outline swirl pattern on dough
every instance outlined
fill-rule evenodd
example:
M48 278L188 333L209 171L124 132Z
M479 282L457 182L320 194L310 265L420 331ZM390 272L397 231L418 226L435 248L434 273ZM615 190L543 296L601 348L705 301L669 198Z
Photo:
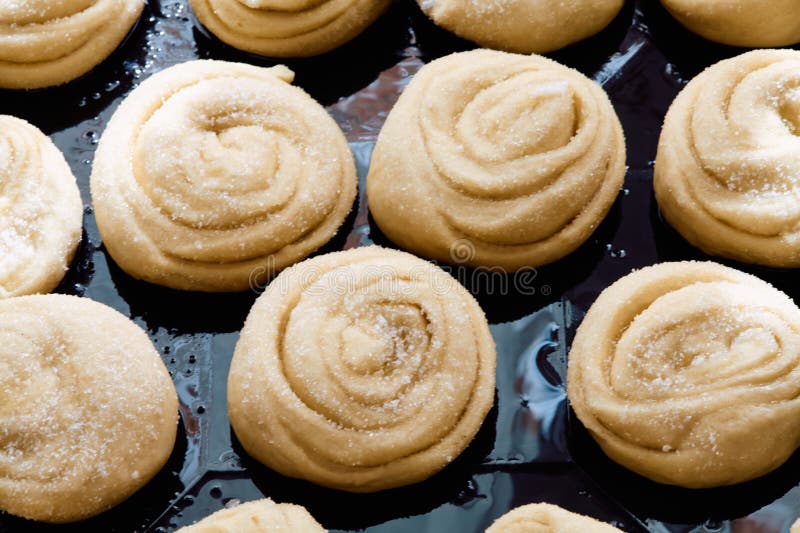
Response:
M423 67L401 96L384 125L374 151L367 183L370 211L381 230L394 242L417 254L447 262L461 262L475 266L499 266L511 270L550 263L568 254L585 241L605 216L621 188L625 172L625 144L621 125L605 93L598 85L577 72L545 58L478 50L446 56ZM465 240L473 244L474 252L464 261L454 246L461 248Z
M199 21L222 41L236 48L257 54L275 57L305 57L317 55L333 50L357 36L376 20L390 6L391 0L189 0Z
M526 54L551 52L594 35L608 26L623 6L625 0L571 0L567 2L555 0L416 0L423 11L438 25L462 37L485 47Z
M112 53L125 38L141 14L144 4L143 0L85 0L63 1L41 0L22 0L0 3L0 88L31 89L63 84L88 72Z
M579 329L569 355L568 396L577 415L609 457L628 468L655 481L696 489L741 483L770 472L784 463L800 444L800 310L786 295L759 279L715 263L664 263L629 274L604 291L592 306Z
M148 482L161 468L171 454L176 436L178 412L177 396L168 372L146 334L118 312L91 300L61 295L36 295L0 300L0 509L30 519L57 523L81 520L100 513L124 500Z
M673 103L667 115L659 144L655 170L654 185L659 206L667 221L691 243L709 254L776 267L799 267L800 261L800 145L800 52L789 50L761 50L747 53L714 65L691 81Z
M103 135L94 160L91 185L97 221L106 248L118 264L134 277L179 289L210 291L247 290L254 274L277 271L307 256L332 238L349 213L356 195L356 173L354 160L344 135L326 111L303 91L290 85L293 75L285 66L266 69L240 64L211 61L195 61L168 68L145 81L118 108Z
M786 46L800 42L800 4L795 0L660 0L665 8L686 28L712 41L734 46L762 48Z
M18 118L0 115L0 299L9 297L50 291L56 287L64 276L80 242L82 227L83 205L75 179L63 156L50 139L34 126Z
M315 257L287 270L274 280L252 308L235 351L228 382L229 413L233 427L244 448L260 462L285 475L352 492L371 492L423 481L453 461L473 440L494 402L496 351L488 326L479 305L466 290L442 270L409 254L377 247L369 247Z
M327 531L318 524L305 508L298 505L286 504L278 504L269 499L264 499L241 504L231 508L227 508L216 512L197 523L180 529L177 533L262 533L267 531L271 533L323 533Z
M487 533L621 533L619 529L585 516L570 512L551 504L538 503L526 505L516 508L497 519L486 531Z

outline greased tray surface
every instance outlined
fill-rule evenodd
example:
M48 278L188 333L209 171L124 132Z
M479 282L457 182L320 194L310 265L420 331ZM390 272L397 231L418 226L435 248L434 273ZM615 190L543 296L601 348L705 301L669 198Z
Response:
M773 474L743 485L713 490L687 490L656 485L617 466L604 456L566 406L564 380L568 347L580 319L602 289L633 269L663 261L707 258L676 235L660 218L652 191L652 167L663 116L681 86L708 65L743 51L708 43L680 28L654 0L630 1L610 27L596 37L550 56L591 76L606 88L626 130L629 168L624 189L605 222L579 251L556 264L509 277L458 267L446 267L476 295L487 314L498 349L497 402L472 446L452 465L433 478L419 485L372 495L352 495L281 477L248 458L232 434L226 412L226 377L238 333L259 289L233 296L175 292L132 279L114 265L103 248L92 213L88 183L93 154L108 119L123 97L146 77L170 65L201 57L268 65L278 63L233 50L199 29L185 0L150 0L141 20L122 47L91 74L60 88L25 93L0 91L0 113L21 116L47 132L64 153L78 179L86 207L83 241L73 265L57 292L80 295L108 304L131 318L148 332L172 374L181 402L181 423L176 449L161 474L125 503L93 520L66 526L44 526L0 514L1 532L169 532L230 504L262 497L305 505L326 528L339 531L402 532L482 532L493 520L513 507L543 500L608 521L629 532L698 532L783 533L800 513L800 453ZM412 0L400 0L364 35L337 51L315 59L285 61L297 74L296 83L329 109L349 139L359 167L360 198L339 234L322 252L376 243L392 247L369 218L363 186L373 144L385 117L410 77L426 62L446 54L475 47L430 24ZM794 272L731 264L766 279L797 299L800 289Z

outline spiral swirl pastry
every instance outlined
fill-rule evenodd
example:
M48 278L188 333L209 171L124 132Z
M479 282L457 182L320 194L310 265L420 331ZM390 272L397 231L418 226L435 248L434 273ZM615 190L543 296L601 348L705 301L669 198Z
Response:
M566 256L586 240L608 212L621 187L625 172L625 145L621 126L603 89L579 73L542 57L479 50L446 56L423 67L404 92L387 119L376 144L367 181L368 202L375 221L388 238L416 254L448 262L479 266L497 266L512 270L549 263Z
M36 295L0 300L0 509L29 519L57 523L76 521L98 514L121 502L149 481L166 462L174 446L178 409L177 396L167 371L146 334L125 317L110 308L87 299L61 295Z
M200 23L222 41L238 49L261 55L275 57L306 57L318 55L332 50L353 39L367 28L389 7L391 0L189 0Z
M800 4L794 0L660 0L664 7L684 26L691 31L709 40L729 45L745 47L777 47L790 45L800 42Z
M614 19L624 4L624 0L571 0L567 2L560 0L498 0L486 1L464 0L416 0L423 11L438 25L462 37L485 47L526 54L551 52L599 33Z
M585 516L570 512L551 504L538 503L519 507L500 517L485 531L488 533L621 533L619 529Z
M356 168L345 137L323 108L303 91L290 85L293 75L285 66L266 69L240 64L211 61L196 61L174 66L153 76L131 93L114 114L100 142L92 170L91 187L98 226L108 251L120 267L135 277L178 289L209 291L247 290L254 275L276 271L302 259L332 238L350 210L356 195Z
M64 276L80 242L82 227L83 205L75 178L61 153L46 135L31 124L15 117L0 115L0 299L9 297L50 291L56 287Z
M692 244L708 253L741 261L777 267L800 267L800 188L796 180L800 172L800 52L788 50L762 50L744 54L716 64L691 81L675 100L668 112L660 139L654 177L654 185L658 204L666 220Z
M63 1L41 0L22 0L0 3L0 88L31 89L63 84L88 72L105 59L120 45L139 18L144 5L143 0L79 0Z
M297 505L287 504L278 504L269 499L263 499L238 505L234 507L221 510L193 525L179 529L177 533L262 533L267 531L271 533L323 533L327 531L318 524L305 508Z
M302 262L278 276L255 303L236 346L228 382L229 413L234 431L247 452L260 462L284 475L351 492L372 492L422 481L446 466L468 446L494 402L496 351L487 323L479 305L465 289L441 269L406 253L375 247L370 247L325 255Z
M691 488L715 487L743 482L770 472L786 461L800 443L800 311L790 298L760 279L714 263L665 263L630 274L606 289L592 306L578 330L568 361L568 397L576 414L609 457L624 466L655 481Z

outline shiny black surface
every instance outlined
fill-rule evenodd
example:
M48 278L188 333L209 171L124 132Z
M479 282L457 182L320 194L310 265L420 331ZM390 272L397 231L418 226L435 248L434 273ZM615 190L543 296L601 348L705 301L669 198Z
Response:
M44 130L61 147L78 179L86 208L84 239L76 260L58 292L82 295L113 306L148 331L171 372L181 400L181 429L174 454L162 473L127 502L97 518L79 524L50 527L0 515L0 532L173 531L233 502L263 497L305 505L325 527L335 530L383 532L479 532L512 507L542 500L610 522L626 531L782 533L800 512L798 456L769 476L744 485L708 491L693 491L655 485L607 460L566 407L564 377L569 343L581 318L601 290L633 269L662 261L703 258L661 221L652 192L652 166L663 115L684 83L708 65L743 51L716 45L687 33L653 0L632 1L601 35L550 56L601 82L610 95L626 131L629 169L624 190L604 223L584 246L568 258L533 272L488 283L469 268L447 267L475 294L488 315L498 348L497 402L475 442L454 464L432 479L415 486L372 495L352 495L281 477L249 459L233 438L226 413L225 380L238 333L257 294L209 295L172 291L132 279L115 266L104 251L92 214L87 184L94 150L107 121L125 94L151 74L173 64L196 58L211 58L271 65L277 62L232 50L198 28L185 0L150 0L142 19L122 48L89 75L62 87L36 92L0 92L0 113L22 116ZM338 236L323 252L375 242L391 246L372 223L362 193L373 142L381 124L409 77L427 60L474 46L437 28L420 13L413 0L399 0L374 27L342 49L318 58L285 62L297 73L297 83L327 107L346 133L359 163L361 199ZM733 265L763 277L797 298L800 292L794 272Z

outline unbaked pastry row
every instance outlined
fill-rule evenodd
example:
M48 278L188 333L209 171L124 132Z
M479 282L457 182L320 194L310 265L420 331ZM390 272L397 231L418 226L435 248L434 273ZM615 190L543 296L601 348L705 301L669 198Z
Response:
M23 2L7 2L0 5L0 88L33 89L63 84L86 74L110 55L129 34L141 15L145 2L141 0L88 0L80 2L61 3L44 0L27 0ZM388 9L392 0L190 0L195 15L203 26L225 43L247 52L274 57L308 57L333 50L360 34ZM484 47L520 53L543 53L553 51L598 33L610 23L623 7L624 0L573 0L568 2L553 0L417 0L422 10L437 24ZM794 0L661 0L665 7L687 28L711 40L740 46L765 47L789 45L800 41L800 5Z
M457 459L480 430L495 400L496 351L487 320L473 296L442 269L407 253L378 247L366 247L308 259L280 274L254 304L235 348L228 383L228 411L236 436L250 455L281 474L349 492L374 492L424 481ZM39 522L66 523L90 518L118 504L149 482L173 454L178 418L178 397L167 370L146 333L117 311L89 299L53 294L0 299L0 486L0 510ZM266 505L246 507L218 516L233 531L246 524L278 519L286 522L285 530L317 527L301 510ZM240 517L248 508L256 513Z
M432 264L404 252L368 246L311 258L281 273L253 305L236 346L228 379L228 410L233 430L249 455L280 474L348 492L374 492L424 481L458 458L476 436L494 402L496 353L488 324L477 302L456 280ZM623 277L601 293L580 325L568 357L567 396L577 416L610 459L655 482L696 489L738 484L764 475L783 465L800 444L800 310L789 297L755 277L714 263L686 262L655 265ZM117 504L146 484L166 464L175 443L178 404L175 390L162 361L144 332L121 314L91 300L61 295L34 295L0 300L0 356L3 360L0 415L5 444L0 459L0 509L30 519L58 523L87 519ZM520 531L534 523L561 531L606 526L542 505L520 509L499 520L490 531ZM278 514L304 528L317 526L298 508L279 510L267 503L268 510L243 517L234 510L218 519L240 525Z
M574 0L568 1L540 0L416 0L422 10L438 25L462 37L485 47L520 53L544 53L556 50L596 34L609 25L623 7L625 0ZM800 4L794 0L660 0L662 4L675 19L689 30L709 40L729 45L745 47L778 47L800 43Z
M0 4L0 88L33 89L63 84L82 76L106 59L128 36L139 19L145 4L145 0L85 0L78 2L53 2L49 0L27 0ZM251 1L229 0L190 0L194 12L202 24L228 44L246 51L276 57L299 57L317 55L336 48L358 35L378 18L390 5L390 0L269 0Z
M228 394L230 421L244 448L259 461L285 475L352 492L372 492L423 481L453 461L473 440L495 400L495 349L485 317L476 301L456 280L434 265L402 252L370 247L325 255L305 261L281 274L253 306L235 350L229 377ZM5 450L0 459L0 509L16 515L50 523L68 523L88 518L117 505L150 481L171 456L176 436L179 402L168 372L146 334L118 312L92 300L62 295L35 295L0 301L0 356L3 360L1 418ZM280 531L324 531L303 508L264 500L225 510L183 530L187 533L207 531L257 532L266 527ZM527 522L548 525L554 531L604 525L545 504L516 509L491 527L490 532L514 531Z
M283 272L253 306L236 348L229 377L229 410L232 425L247 452L282 474L353 492L371 492L423 481L453 461L475 437L495 399L495 349L486 320L476 301L456 280L434 265L402 252L370 247L316 257ZM34 295L0 300L0 426L4 438L0 462L0 510L48 523L70 523L92 517L124 501L151 480L171 456L177 433L178 397L167 370L146 334L122 314L92 300L64 295ZM183 533L284 531L317 533L324 530L303 507L262 500L226 509L179 531ZM589 519L546 505L531 505L514 511L489 528L494 533L515 531L525 522L547 525L552 532L579 527L606 527Z
M358 189L355 164L343 133L321 105L291 83L294 74L285 67L264 68L220 61L194 61L171 67L147 79L126 98L112 116L97 148L90 180L95 216L106 250L121 268L136 278L178 289L217 292L242 291L259 285L324 245L336 234L350 212ZM541 265L562 258L585 241L608 212L621 187L625 171L625 146L621 125L603 89L580 73L542 57L479 50L445 57L423 68L398 102L380 136L366 184L376 222L393 241L421 256L476 266L497 266L510 270ZM32 253L55 256L48 262L27 262L21 247L6 256L4 295L45 292L57 284L75 250L80 229L80 203L75 181L51 142L37 130L37 143L47 148L26 154L12 145L26 139L14 131L31 126L10 118L0 138L7 139L6 173L10 183L34 187L28 175L40 175L41 162L57 161L58 169L43 168L72 192L45 199L64 208L32 210L29 205L35 198L60 191L38 187L34 196L7 186L1 195L12 207L10 220L4 220L9 250L23 237ZM38 264L40 283L22 282L23 269ZM454 256L457 241L474 247L469 257ZM57 215L63 211L70 215L69 225Z
M140 279L184 290L241 291L266 280L320 248L334 236L349 213L356 196L356 168L345 137L324 109L302 90L291 86L292 72L282 66L269 69L216 61L195 61L172 67L147 79L118 107L101 139L92 168L91 188L98 226L108 252L125 271ZM376 224L391 241L418 255L449 263L514 270L546 264L562 258L584 243L607 214L621 187L625 172L625 143L621 126L608 98L598 85L571 69L541 57L477 50L443 57L423 67L402 94L378 137L367 179L369 205ZM800 51L761 49L720 62L699 75L676 98L665 119L654 171L654 190L664 218L690 242L711 255L775 267L800 267L800 190L794 178L800 173L800 90ZM0 297L51 291L61 280L80 239L81 203L73 175L53 143L31 125L12 117L0 117L0 173L6 177L0 200L8 208L0 211Z
M408 86L389 115L376 144L367 181L369 208L376 223L391 241L419 255L451 263L515 270L557 261L582 244L604 218L619 191L625 171L625 146L619 122L607 97L598 86L577 73L544 58L481 50L447 56L423 67ZM691 81L671 104L660 138L654 173L654 188L660 210L668 222L691 243L710 255L783 269L800 267L800 184L800 50L756 50L716 63Z

